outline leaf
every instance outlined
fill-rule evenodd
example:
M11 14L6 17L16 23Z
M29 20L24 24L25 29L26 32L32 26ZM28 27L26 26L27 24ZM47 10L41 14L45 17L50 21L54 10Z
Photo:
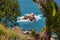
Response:
M55 16L56 14L56 9L54 3L52 3L53 7L53 12L52 16Z

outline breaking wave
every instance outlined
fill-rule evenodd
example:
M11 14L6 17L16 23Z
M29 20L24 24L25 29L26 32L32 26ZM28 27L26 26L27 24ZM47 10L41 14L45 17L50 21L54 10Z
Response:
M17 18L17 22L31 22L29 19L27 20L22 19L24 18L24 17L29 15L30 14L25 14L25 15ZM42 15L34 15L34 16L36 20L37 21L41 20L41 16L44 16ZM34 20L33 19L33 21L34 21Z

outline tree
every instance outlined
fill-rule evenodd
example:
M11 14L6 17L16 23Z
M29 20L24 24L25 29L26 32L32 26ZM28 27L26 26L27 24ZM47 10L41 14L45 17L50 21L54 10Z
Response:
M51 35L51 32L55 32L58 34L59 33L60 35L60 28L59 30L60 26L59 28L60 24L60 10L59 12L60 9L57 4L54 0L40 0L36 1L36 0L34 1L37 2L40 8L44 14L44 15L46 18L46 29L48 33L49 36ZM48 40L51 38L49 37L49 39ZM52 30L53 31L51 31L51 30Z
M20 12L21 13L19 9L19 6L17 0L0 0L0 22L2 22L2 18L5 18L6 20L7 21L3 23L8 24L8 22L12 22L11 23L14 21L15 22L17 17L20 16Z

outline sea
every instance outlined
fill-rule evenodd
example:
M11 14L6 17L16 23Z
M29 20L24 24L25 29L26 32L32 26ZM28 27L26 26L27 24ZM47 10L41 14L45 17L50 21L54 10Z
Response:
M26 16L24 15L34 13L35 15L42 15L42 16L39 17L41 18L37 21L31 22L18 22L19 26L20 27L25 31L34 30L35 28L37 32L41 32L39 31L43 30L41 29L45 27L46 23L45 19L47 19L43 16L42 9L41 11L38 6L35 2L32 1L34 0L18 0L20 7L21 13L20 18L22 16Z
M40 10L39 5L38 7L37 3L33 2L33 0L18 0L19 5L20 7L21 13L20 18L22 16L26 16L26 14L30 14L33 13L38 16L38 15L42 15L43 16L38 17L41 18L37 21L32 22L28 22L22 21L24 22L19 21L18 23L20 28L21 28L25 31L33 30L36 29L36 32L40 32L46 25L46 17L44 17L43 14L42 10ZM36 18L38 19L37 16ZM59 2L58 3L59 5Z

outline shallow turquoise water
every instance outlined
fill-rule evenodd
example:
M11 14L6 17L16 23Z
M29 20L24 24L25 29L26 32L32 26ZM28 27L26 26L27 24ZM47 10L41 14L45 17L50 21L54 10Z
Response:
M21 16L27 14L31 13L32 12L37 15L43 15L43 14L36 3L35 3L31 0L18 0L21 10L22 13ZM41 19L41 20L33 22L19 22L19 26L23 28L23 30L30 30L37 29L37 33L38 32L46 25L45 19L46 18L42 16Z

